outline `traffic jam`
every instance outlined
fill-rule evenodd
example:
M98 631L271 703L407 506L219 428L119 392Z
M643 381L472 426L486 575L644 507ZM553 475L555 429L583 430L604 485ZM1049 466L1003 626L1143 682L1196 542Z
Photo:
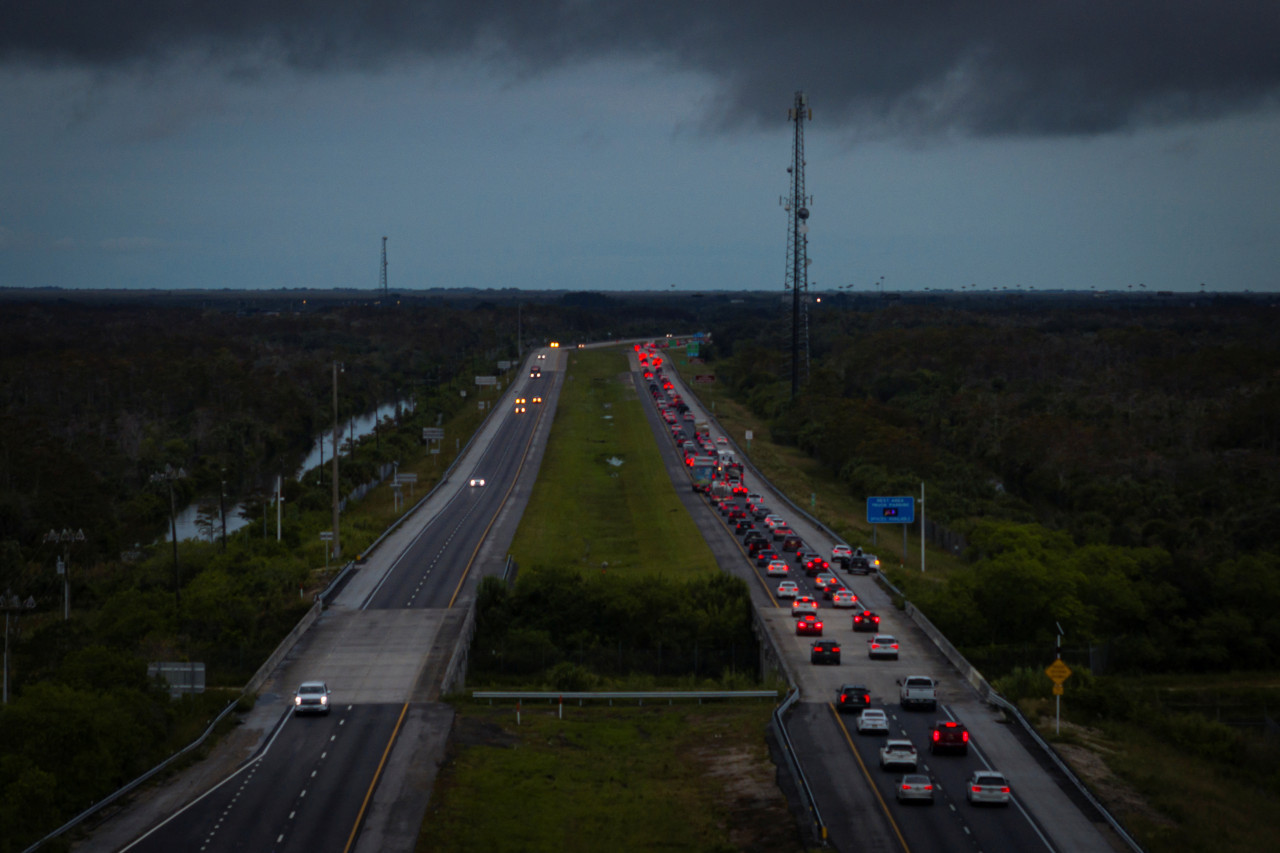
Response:
M866 607L840 575L873 575L881 564L875 555L839 542L824 554L810 545L746 483L743 464L725 437L713 435L710 423L695 416L663 369L665 358L660 343L634 346L646 385L677 449L682 453L693 491L702 494L741 543L745 553L762 576L777 606L791 609L796 637L809 638L809 661L812 666L840 666L855 649L842 648L841 637L864 636L866 661L899 660L901 642L893 635L882 631L880 614ZM932 804L940 787L927 764L917 758L917 742L890 731L890 720L884 709L871 707L871 691L860 684L841 684L832 704L839 714L851 713L858 735L879 736L878 764L892 798L901 804ZM970 732L956 720L930 718L911 725L921 749L934 754L968 754ZM964 780L964 798L971 805L1007 805L1013 797L1008 779L990 768L976 770ZM898 680L900 708L937 711L936 681L928 676L914 675ZM878 757L873 747L869 763ZM952 783L950 793L959 793Z

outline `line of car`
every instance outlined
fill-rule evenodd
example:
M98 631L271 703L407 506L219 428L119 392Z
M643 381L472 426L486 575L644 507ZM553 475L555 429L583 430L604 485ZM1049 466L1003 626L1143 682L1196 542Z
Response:
M776 600L789 601L798 636L818 636L811 644L810 659L814 665L840 665L842 648L837 640L822 637L825 622L819 617L820 603L795 580L785 555L792 554L797 568L813 581L814 590L835 609L854 609L850 626L854 632L870 632L874 635L867 641L868 659L899 659L900 643L893 635L879 633L880 616L863 605L830 568L835 564L850 574L868 574L879 569L879 558L844 544L834 545L829 561L807 546L782 517L770 511L759 494L750 493L740 502L709 491L707 498L741 539L748 554L768 579L780 579L775 590ZM906 771L895 781L895 797L900 803L934 801L938 787L930 776L920 771L916 748L908 738L888 738L880 751L880 769ZM870 689L860 685L843 685L838 693L837 708L842 711L860 709L855 728L861 734L890 734L889 717L883 709L871 708ZM1007 805L1012 798L1009 780L997 770L975 769L966 783L965 797L972 805L989 804ZM967 754L970 734L959 721L938 719L930 730L930 754ZM937 707L935 684L929 676L911 676L899 681L901 706L905 709L923 706L931 711ZM677 445L682 443L682 424L668 416ZM655 399L664 391L680 402L669 382L653 388Z
M916 747L909 738L891 736L890 717L884 709L870 707L870 693L864 686L846 685L841 688L836 708L840 711L861 709L854 725L858 735L883 735L887 737L879 751L879 766L882 771L897 771L902 774L894 781L894 796L899 803L920 802L932 804L940 788L928 771L927 765L922 768ZM965 798L972 805L1008 805L1012 798L1011 784L1002 772L991 769L975 769L965 782ZM970 741L967 729L959 722L947 719L937 719L930 729L929 751L932 756L947 753L967 756Z

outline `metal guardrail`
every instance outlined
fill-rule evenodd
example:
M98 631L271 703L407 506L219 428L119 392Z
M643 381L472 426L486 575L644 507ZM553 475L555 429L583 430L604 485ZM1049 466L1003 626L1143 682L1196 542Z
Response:
M1016 706L998 693L985 679L932 624L882 572L876 571L873 576L878 583L903 601L907 613L971 684L985 701L997 706L1015 718L1054 764L1105 820L1130 849L1138 853L1145 853L1144 849L1125 829L1027 719ZM772 489L789 507L836 542L844 541L836 532L801 508L780 490ZM768 482L714 417L699 400L704 413L734 447L739 456L761 482ZM786 730L779 714L794 701L790 698L775 713L780 732L785 738ZM803 780L803 773L790 750L790 743L787 737L788 760L793 763L797 778ZM687 383L677 375L677 379L684 387L685 392L695 399ZM811 800L815 818L822 825L816 806ZM807 796L812 796L805 781L803 785Z
M819 836L825 845L827 838L827 827L822 817L811 787L797 757L784 721L785 714L798 699L800 694L798 687L793 687L790 693L783 703L776 708L772 716L774 725L790 770L797 782L805 798Z
M740 690L734 691L591 691L584 692L566 691L474 691L470 697L475 700L509 700L545 699L550 700L578 699L580 704L586 700L636 700L641 704L647 699L667 699L670 703L676 699L719 700L754 699L777 699L779 693L775 690Z

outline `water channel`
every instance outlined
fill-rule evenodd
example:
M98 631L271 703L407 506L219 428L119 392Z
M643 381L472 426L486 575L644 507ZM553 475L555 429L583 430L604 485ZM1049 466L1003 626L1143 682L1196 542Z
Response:
M362 438L373 433L375 425L386 417L396 417L398 412L407 413L413 410L413 400L405 400L398 403L383 404L373 411L350 419L344 426L339 440L340 446L349 440ZM175 515L178 540L205 538L197 523L201 505L212 505L214 514L214 541L221 535L222 523L218 515L218 495L197 499L182 509ZM332 430L328 430L316 438L294 477L299 481L305 473L331 461L332 453ZM250 523L239 515L243 507L242 501L226 507L226 532L230 534ZM167 524L160 541L171 542L171 529ZM274 508L269 514L269 528L274 529Z

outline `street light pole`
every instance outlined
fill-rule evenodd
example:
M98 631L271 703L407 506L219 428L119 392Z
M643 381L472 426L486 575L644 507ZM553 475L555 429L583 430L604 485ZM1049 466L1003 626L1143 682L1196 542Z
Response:
M338 384L339 362L333 361L333 410L334 418L332 456L332 507L333 553L336 561L341 555L339 513L339 468L338 457L339 435L338 410Z
M63 554L57 557L56 564L57 573L64 578L64 621L69 620L69 567L70 563L69 548L71 542L85 542L85 536L81 528L74 531L64 527L61 531L51 530L43 537L45 543L60 543L64 544Z

